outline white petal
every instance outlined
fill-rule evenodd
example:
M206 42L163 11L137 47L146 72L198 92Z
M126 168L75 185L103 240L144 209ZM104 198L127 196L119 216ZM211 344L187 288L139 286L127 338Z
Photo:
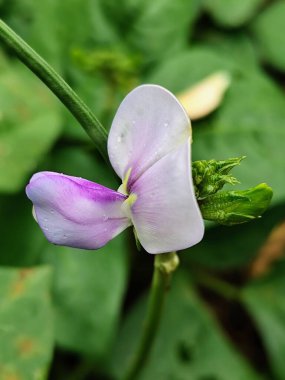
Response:
M204 232L203 220L195 197L191 173L190 156L190 143L189 139L186 143L160 160L142 175L133 185L131 189L132 193L136 194L137 198L132 207L132 220L136 230L139 239L143 247L150 253L161 253L179 250L187 248L196 244L202 239Z
M183 108L174 95L162 87L155 85L143 85L138 87L128 94L121 104L117 112L113 121L108 140L108 150L111 163L118 175L123 179L131 167L129 184L133 183L136 179L156 162L183 143L187 140L191 134L191 126L189 118Z

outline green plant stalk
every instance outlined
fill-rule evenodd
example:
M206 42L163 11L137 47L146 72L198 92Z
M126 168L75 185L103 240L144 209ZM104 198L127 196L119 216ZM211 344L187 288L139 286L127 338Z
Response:
M71 88L57 72L38 54L18 35L2 20L0 18L0 39L32 72L37 75L58 98L78 121L96 145L98 150L106 161L109 162L107 152L107 133L105 129L90 109L83 101Z
M180 263L177 255L174 251L170 253L160 254L155 256L153 277L147 313L143 328L142 336L138 348L128 369L126 375L122 378L125 380L136 380L148 358L150 352L157 333L162 314L166 294L169 287L172 274Z

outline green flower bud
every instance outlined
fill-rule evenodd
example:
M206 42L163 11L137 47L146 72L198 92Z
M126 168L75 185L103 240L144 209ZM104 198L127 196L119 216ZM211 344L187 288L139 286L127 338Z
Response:
M203 199L211 195L216 193L223 188L224 184L231 184L233 185L239 183L237 179L228 173L236 166L239 165L241 161L246 157L244 156L241 157L218 161L214 160L205 161L207 160L197 161L193 162L192 167L192 174L195 188L196 198L199 199Z
M272 189L267 184L263 183L253 188L241 191L223 191L209 196L205 199L199 202L201 211L204 219L214 221L224 225L232 225L244 223L253 219L260 218L261 216L268 207L270 203L273 193Z

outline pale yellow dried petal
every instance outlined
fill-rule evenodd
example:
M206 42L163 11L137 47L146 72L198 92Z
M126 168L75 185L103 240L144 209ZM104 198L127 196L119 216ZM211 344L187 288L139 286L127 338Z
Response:
M179 100L185 109L191 120L193 120L202 118L206 116L216 109L220 104L222 100L224 95L230 84L231 80L229 73L222 71L224 72L217 72L207 77L200 82L189 88L177 95L178 100Z

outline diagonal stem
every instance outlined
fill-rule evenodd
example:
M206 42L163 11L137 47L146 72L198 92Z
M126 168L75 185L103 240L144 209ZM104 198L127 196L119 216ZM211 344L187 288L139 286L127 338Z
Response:
M154 265L154 270L148 308L141 339L137 351L134 356L130 366L127 371L126 375L123 378L123 380L136 380L143 367L147 360L157 333L162 314L165 297L170 284L172 274L179 264L179 258L175 252L160 254L156 255Z
M13 51L22 62L44 82L47 86L59 99L78 121L85 130L89 136L95 143L98 150L106 161L108 162L108 158L106 146L107 138L107 133L105 129L90 109L83 101L71 88L57 72L38 54L18 35L2 20L0 18L0 39L3 43L6 46Z

